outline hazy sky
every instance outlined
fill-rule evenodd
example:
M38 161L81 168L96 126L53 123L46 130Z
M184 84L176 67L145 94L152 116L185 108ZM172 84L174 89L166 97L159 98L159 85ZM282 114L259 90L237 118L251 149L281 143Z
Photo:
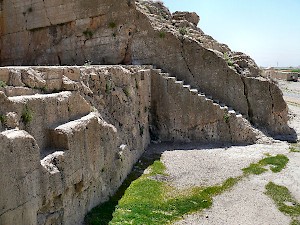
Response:
M280 67L287 66L300 66L300 0L163 0L164 4L172 11L195 11L201 18L198 26L207 34L211 36L218 41L227 44L232 50L244 52L254 58L259 66L277 66L277 62Z

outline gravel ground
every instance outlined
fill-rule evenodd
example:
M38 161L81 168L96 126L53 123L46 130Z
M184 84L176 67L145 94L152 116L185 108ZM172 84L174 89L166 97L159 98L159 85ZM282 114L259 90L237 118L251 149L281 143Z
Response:
M270 144L259 144L244 146L218 147L214 146L190 144L185 145L163 144L154 146L152 150L162 155L162 160L167 168L167 172L170 176L170 180L171 184L178 188L184 188L196 186L209 186L219 184L231 177L235 177L242 174L241 169L248 166L253 162L257 162L268 153L273 155L280 154L285 154L290 160L286 168L279 173L267 172L261 175L252 175L243 179L230 190L214 198L213 204L211 208L198 213L186 216L174 224L179 225L189 224L194 225L254 225L287 225L291 222L290 218L279 211L273 201L265 194L265 185L270 181L287 187L300 203L300 153L289 153L289 145L285 142L275 141ZM288 82L280 81L279 84L283 91L285 98L288 102L291 115L290 125L295 129L299 138L300 130L300 83Z
M162 160L167 168L167 172L170 176L173 186L180 188L185 188L193 186L213 186L221 183L230 177L236 177L242 175L243 173L242 169L249 166L252 163L257 162L261 159L264 158L266 153L275 154L284 154L288 152L288 143L280 142L269 145L257 144L253 145L224 148L215 148L209 149L206 147L197 146L200 149L167 151L163 153Z

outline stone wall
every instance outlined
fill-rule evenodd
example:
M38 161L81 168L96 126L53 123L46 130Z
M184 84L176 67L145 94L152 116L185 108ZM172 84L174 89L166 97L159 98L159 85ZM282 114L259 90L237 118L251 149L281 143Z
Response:
M59 65L74 64L81 65L86 62L96 64L151 64L163 69L171 74L232 107L242 113L252 123L267 130L271 135L288 134L292 132L287 126L287 107L281 95L281 91L269 80L259 78L260 74L259 68L251 58L240 52L232 52L228 46L219 43L209 36L205 34L196 26L198 21L197 16L186 12L177 12L173 15L160 2L142 1L89 0L71 1L32 1L3 0L0 18L1 36L0 40L1 46L0 59L1 65ZM255 100L251 94L253 86L263 88L255 93Z
M133 63L140 64L153 64L195 88L225 103L243 114L250 122L259 127L264 129L270 134L275 136L279 134L291 134L295 133L287 126L288 117L287 112L287 106L283 99L281 90L271 80L260 77L258 67L254 68L252 60L245 60L248 58L240 53L233 53L229 48L215 42L219 48L213 49L207 48L204 42L202 45L203 38L201 32L192 26L183 28L188 32L184 35L180 33L181 27L177 27L172 26L173 21L167 19L160 20L148 11L147 8L139 8L141 14L139 22L142 30L147 30L147 32L140 32L135 34L131 47L132 49ZM164 8L161 4L159 7ZM232 58L228 57L232 54Z
M215 103L211 100L175 79L153 69L149 66L83 66L47 67L0 67L0 79L8 85L0 88L0 133L1 151L0 164L2 168L0 190L0 224L22 224L26 225L49 224L81 224L87 212L97 205L105 201L116 191L150 142L150 130L152 134L152 139L158 141L191 141L217 143L254 143L259 137L260 133L251 126L248 121L229 108Z
M159 73L156 69L152 73L151 124L151 128L152 134L155 138L166 141L179 141L188 142L193 141L205 143L230 143L239 144L254 143L258 140L259 132L251 126L249 122L238 113L224 105L215 102L207 96L196 89L194 89L166 73Z
M296 72L291 72L278 70L272 69L266 69L264 70L263 71L263 76L271 79L277 79L291 81L297 81L300 76L300 74Z
M116 191L150 142L149 127L149 113L151 93L150 70L145 67L97 66L99 67L34 67L0 68L1 78L6 79L8 86L0 88L1 117L0 128L1 155L0 160L1 169L0 202L0 224L22 224L26 225L51 224L62 224L71 225L82 224L85 214L97 205L107 200Z
M93 61L94 64L116 64L124 62L129 39L132 33L134 26L132 17L135 4L128 0L119 1L115 0L106 1L102 0L73 0L69 1L61 0L52 0L48 1L38 0L34 1L6 0L1 0L0 23L0 59L1 65L60 65L64 64L75 65L82 65L87 61Z

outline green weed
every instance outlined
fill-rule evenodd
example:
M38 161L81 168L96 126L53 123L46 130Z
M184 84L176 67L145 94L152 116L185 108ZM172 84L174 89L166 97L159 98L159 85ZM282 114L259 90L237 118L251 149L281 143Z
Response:
M86 225L96 225L105 224L116 225L120 224L125 225L129 224L138 225L157 225L170 224L179 219L184 215L199 211L211 207L213 201L213 197L222 193L228 190L249 174L260 174L266 171L262 166L267 165L273 165L274 171L278 171L285 167L288 160L284 155L278 155L273 157L269 156L250 166L244 169L244 175L233 178L229 178L221 184L208 187L196 187L183 190L179 190L169 185L168 182L162 182L168 179L168 176L165 172L165 166L161 161L157 160L148 167L149 173L144 173L139 177L134 177L136 175L129 174L128 187L122 194L119 201L114 197L104 204L99 206L91 211L86 218ZM142 162L135 167L142 169L147 169ZM135 179L130 179L131 175Z
M111 81L109 79L106 83L106 91L105 89L106 94L110 94L111 93L112 85Z
M224 53L224 59L227 63L229 67L230 65L232 67L234 64L230 57L228 53Z
M0 80L0 88L4 87L8 86L7 85L4 81Z
M198 211L203 209L208 208L212 205L212 197L219 194L232 187L237 182L239 178L228 178L223 184L211 187L205 188L198 187L183 191L180 191L170 186L166 183L155 179L156 176L167 176L165 173L165 167L163 163L159 161L155 161L150 167L151 173L143 175L138 179L131 183L115 209L112 219L109 224L143 224L156 225L167 224L180 218L185 214ZM102 224L101 221L105 212L98 211L97 214L99 217L87 220L89 225L93 225ZM104 206L107 208L111 207L110 203L108 203ZM170 192L175 194L170 196Z
M226 113L226 115L225 113L223 117L224 121L224 122L228 123L230 118L230 114L228 113Z
M165 31L160 31L159 33L159 37L163 39L163 37L164 39L166 35Z
M291 72L293 72L300 73L300 69L292 69Z
M243 169L244 173L247 174L253 174L258 175L263 173L267 171L268 170L264 168L265 166L270 165L270 170L275 173L277 173L281 171L285 167L289 160L285 155L278 154L277 156L270 156L265 158L261 160L257 163L250 164L250 166L248 167Z
M300 216L300 205L296 200L291 194L289 190L286 187L278 185L272 182L269 182L266 186L266 190L265 194L272 198L275 203L280 211L289 216L294 220L291 223L291 225L296 225L300 224L300 221L296 218Z
M33 118L33 113L26 105L25 109L24 109L21 117L25 125L31 122Z
M110 26L108 27L112 29L117 27L115 26L117 26L115 22L110 22L108 26Z
M124 89L123 87L123 91L126 96L126 97L130 97L130 91L129 87L125 87Z
M3 125L6 121L6 116L1 114L0 115L0 121Z
M299 153L300 152L300 148L299 145L293 144L294 145L290 146L289 150L291 151L289 152Z
M188 31L186 27L183 27L179 28L179 33L182 35L187 35L188 33Z
M93 36L93 32L89 29L85 29L87 30L83 31L83 33L86 39L91 39Z

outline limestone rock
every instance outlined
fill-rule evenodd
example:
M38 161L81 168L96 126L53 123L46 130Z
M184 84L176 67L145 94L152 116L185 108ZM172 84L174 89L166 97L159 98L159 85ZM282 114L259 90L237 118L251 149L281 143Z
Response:
M18 117L17 113L13 112L8 112L5 116L5 125L7 128L12 129L17 128L19 125L19 115Z
M45 88L46 84L46 82L39 73L35 71L34 73L32 69L27 69L29 70L22 70L21 72L22 82L28 87L32 88L41 89Z
M149 127L152 132L152 138L175 141L190 141L194 140L218 142L253 143L259 134L250 122L272 135L293 134L287 125L287 106L278 87L268 79L261 78L256 64L250 57L242 53L231 51L227 45L219 43L196 26L200 19L195 13L177 12L172 15L162 3L157 1L99 0L70 0L32 1L2 0L0 4L0 65L52 65L56 66L14 67L0 68L0 79L8 85L0 90L0 115L9 115L9 127L21 129L5 131L1 121L0 134L0 169L0 224L57 224L76 225L82 224L84 215L96 205L107 200L117 189L150 141ZM151 65L162 69L175 77L156 77L160 72L142 65ZM115 64L115 66L91 66L87 64ZM121 66L117 64L132 64L141 66ZM85 66L57 66L62 65L82 65L88 62Z
M196 26L197 26L200 20L200 17L194 12L188 12L176 11L176 12L172 14L172 19L177 20L185 20L195 25Z
M69 79L68 77L64 76L63 75L62 81L63 85L62 83L62 88L63 90L72 91L79 90L79 85L75 82Z
M9 76L10 78L9 73L9 69L7 68L2 68L0 71L0 81L2 81L7 84L9 81Z
M24 131L18 130L10 130L0 133L0 149L1 155L0 162L0 168L2 172L0 174L1 185L0 204L0 224L36 224L36 215L30 212L38 211L40 189L39 188L40 177L39 168L39 149L33 137Z

